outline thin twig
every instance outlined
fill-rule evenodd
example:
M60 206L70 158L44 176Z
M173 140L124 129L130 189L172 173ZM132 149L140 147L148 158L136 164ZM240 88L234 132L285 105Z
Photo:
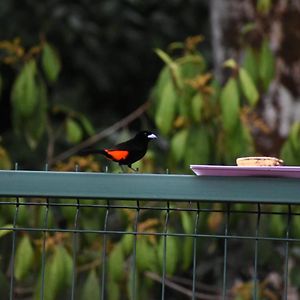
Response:
M221 295L210 295L205 293L197 292L193 295L193 292L190 290L174 282L167 278L166 278L164 282L166 286L183 294L189 297L195 296L196 299L209 300L217 300L221 299ZM147 272L143 273L149 278L157 282L162 283L162 279L161 278L158 274L151 272Z
M79 151L87 147L89 147L100 141L101 139L105 138L121 128L125 127L133 121L140 117L146 110L148 106L149 102L145 102L135 110L131 113L119 121L90 137L81 143L61 153L55 157L51 159L48 163L50 166L59 161L64 160L75 154Z
M81 266L80 265L77 269L77 273L85 272L95 268L96 267L98 267L101 263L100 259L97 259L93 261L85 264Z
M220 289L219 288L215 286L209 285L199 282L197 282L197 287L203 290L204 291L209 292L220 293ZM184 285L191 286L192 286L192 280L190 279L177 276L172 276L173 283L174 282L179 282Z

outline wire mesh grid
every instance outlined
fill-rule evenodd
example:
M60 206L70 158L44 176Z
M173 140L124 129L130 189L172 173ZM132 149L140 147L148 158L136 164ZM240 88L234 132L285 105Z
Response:
M1 269L0 280L2 299L150 299L292 299L292 272L297 273L297 261L299 257L300 227L300 207L291 204L231 203L192 201L125 200L42 197L1 197L0 202L0 241Z

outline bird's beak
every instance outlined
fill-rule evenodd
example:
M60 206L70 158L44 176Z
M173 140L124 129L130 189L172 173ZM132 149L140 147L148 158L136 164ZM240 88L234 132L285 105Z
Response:
M155 139L158 137L156 135L152 133L153 134L150 134L146 137L149 139Z

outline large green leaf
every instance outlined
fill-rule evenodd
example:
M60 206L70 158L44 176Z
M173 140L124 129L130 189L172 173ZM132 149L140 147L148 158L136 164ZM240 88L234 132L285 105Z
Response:
M194 239L191 237L185 237L183 241L183 245L182 250L183 251L182 256L182 268L183 270L187 270L191 264L193 257L193 251ZM191 216L188 212L184 211L183 210L180 214L181 218L182 226L184 230L184 233L189 234L193 234L194 232L194 224Z
M83 134L82 130L80 126L75 120L71 118L67 118L66 123L66 136L69 143L73 143L74 144L80 142L82 138Z
M192 79L201 74L205 69L205 62L202 56L200 55L186 55L177 59L177 63L179 64L180 69L180 73L183 79Z
M203 95L199 92L194 95L194 96L191 100L192 116L193 118L196 122L200 122L202 117L202 110L204 102Z
M156 54L163 60L168 67L170 71L173 81L175 87L179 89L181 89L183 85L180 69L178 64L165 52L160 49L155 49Z
M248 73L251 77L254 83L256 84L258 80L259 76L258 59L257 55L251 47L247 47L245 50L243 62L243 67Z
M14 272L16 279L20 280L24 278L27 275L31 268L33 264L34 256L34 251L30 240L28 235L24 235L20 241L17 248L16 253L15 259Z
M6 229L0 230L0 238L8 234L13 232L13 230L8 228L13 228L13 225L11 224L7 224L2 226L3 228L7 228Z
M72 258L65 248L61 245L57 246L56 246L53 258L52 264L52 268L51 272L53 277L60 278L57 282L57 286L58 290L71 284L72 278L73 265Z
M157 271L157 255L156 255L154 246L149 244L146 237L140 237L137 242L137 244L136 261L138 270L141 272L148 270Z
M231 132L225 135L225 139L224 144L225 144L224 157L225 163L230 165L236 163L236 158L242 156L249 156L254 155L254 143L253 138L251 135L249 128L240 122L239 122L237 127Z
M175 117L177 101L177 95L174 86L171 81L168 81L164 87L161 92L161 95L159 95L159 102L155 115L155 121L158 128L164 136L165 135L166 135L171 131L173 123Z
M100 293L99 280L97 277L97 275L95 269L92 269L89 273L85 281L82 289L81 298L82 300L93 299L100 299Z
M31 61L26 62L16 79L13 85L11 93L11 99L13 107L13 110L17 111L18 114L23 117L28 117L32 115L35 110L36 106L38 102L38 89L36 81L36 63L34 59L29 60Z
M92 135L95 134L95 130L90 120L83 114L78 114L78 118L82 126L82 127L88 135Z
M178 242L175 236L167 236L165 237L161 237L158 246L158 259L160 267L162 268L164 264L165 263L166 273L171 276L174 274L177 267L177 265L179 258ZM164 243L164 239L166 239L166 249L164 245ZM164 253L166 254L164 258ZM164 260L165 257L165 261Z
M43 48L42 57L42 64L44 72L49 82L55 82L61 69L61 63L59 58L58 55L55 50L49 43L45 43Z
M211 148L211 141L210 134L207 127L202 126L200 127L196 127L189 130L189 132L186 144L187 145L185 153L185 162L186 166L188 166L192 164L206 164L210 162Z
M171 150L172 154L175 159L176 162L179 162L184 156L187 143L188 133L188 129L184 128L186 129L181 129L180 131L176 132L172 138L171 143Z
M257 90L251 78L248 73L244 68L240 68L239 73L239 78L242 90L244 95L248 101L249 104L253 107L257 104L259 97L258 91Z
M232 78L230 78L227 82L226 84L221 91L220 99L221 105L221 109L223 124L224 129L227 131L232 131L238 125L240 108L239 95L236 79Z
M259 63L258 68L259 66L259 72L260 78L262 81L264 89L267 90L271 81L272 81L275 75L275 58L273 53L270 48L269 43L267 39L265 39L262 44L260 51L260 56Z
M152 97L154 100L154 107L156 108L159 103L162 92L165 87L169 81L172 81L171 74L169 68L166 66L164 66L160 72L158 78L152 91ZM151 106L150 109L152 108Z
M44 300L54 300L59 292L63 288L71 284L73 267L72 259L70 255L67 251L62 245L58 245L55 249L53 254L47 258L45 267L44 282ZM42 278L42 272L40 275L38 284L36 285L35 298L36 300L40 299L41 294Z
M124 255L123 251L122 246L121 244L117 244L110 253L108 263L109 276L115 281L120 281L124 276Z
M124 255L129 255L132 250L134 241L134 235L132 234L124 234L121 240L121 244L123 251ZM128 232L132 232L133 230L132 226L128 226L126 230Z
M295 148L291 139L292 138L288 138L284 143L282 147L280 152L280 156L284 161L285 165L299 165L300 161L300 153Z
M107 285L107 290L109 291L107 297L108 295L108 300L120 300L121 289L118 283L119 282L113 281L115 280L109 279ZM122 297L121 299L123 299ZM82 300L84 300L83 298Z
M38 101L34 111L34 114L29 118L25 120L23 118L23 128L26 140L29 146L33 149L37 147L38 143L45 132L47 119L47 93L45 84L42 80L38 80L37 85Z
M280 214L272 214L271 216L270 214L269 229L270 235L274 237L283 237L286 226L286 224L283 218Z

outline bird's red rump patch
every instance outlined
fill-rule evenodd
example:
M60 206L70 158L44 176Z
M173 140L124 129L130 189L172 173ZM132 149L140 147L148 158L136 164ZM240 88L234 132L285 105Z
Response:
M126 159L127 155L128 157L129 152L125 150L103 150L113 159L117 161L119 161L123 159Z

